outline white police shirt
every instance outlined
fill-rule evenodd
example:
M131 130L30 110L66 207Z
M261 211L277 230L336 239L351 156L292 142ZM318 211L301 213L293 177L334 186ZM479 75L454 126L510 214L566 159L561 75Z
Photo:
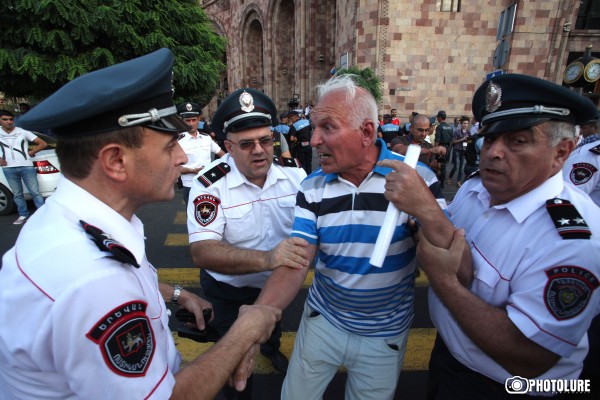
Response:
M156 269L145 258L143 225L135 215L130 222L98 199L63 177L54 195L25 224L14 247L4 254L0 278L0 383L2 398L13 399L108 399L149 398L164 399L170 397L181 360L170 331L166 306L159 292ZM110 258L111 253L102 251L83 229L80 219L110 234L132 253L140 268ZM106 242L118 247L118 243Z
M588 193L596 205L600 206L600 139L575 149L571 154L563 167L563 176L565 181L569 182L585 192Z
M186 132L178 141L188 158L188 162L182 166L190 169L208 166L212 161L212 154L218 154L221 150L218 144L208 135L198 133L195 137ZM181 174L182 186L191 187L195 174Z
M448 209L456 226L464 229L472 252L474 279L470 290L488 304L506 310L509 318L525 336L561 357L556 365L536 379L578 379L588 348L586 330L597 311L600 301L599 279L600 275L600 210L584 193L564 184L560 171L536 189L505 204L490 207L490 196L483 186L479 177L468 180L459 191ZM429 305L431 318L454 357L468 367L501 383L512 375L489 357L468 338L435 293L429 289ZM558 209L559 214L567 214L573 210L564 200L573 203L582 218L550 216L546 202L553 198L550 209ZM592 234L590 239L563 239L561 235L575 235L586 231L586 222Z
M237 247L269 251L290 235L297 193L300 189L300 183L307 176L302 168L292 167L282 167L274 162L268 172L266 180L262 188L248 181L238 169L232 156L228 154L215 161L192 183L187 212L187 223L190 243L205 240L219 240ZM206 269L208 273L217 280L236 287L249 287L262 288L271 271L240 275L225 275ZM202 178L220 170L226 167L226 173L214 182L205 181L208 187L201 183Z

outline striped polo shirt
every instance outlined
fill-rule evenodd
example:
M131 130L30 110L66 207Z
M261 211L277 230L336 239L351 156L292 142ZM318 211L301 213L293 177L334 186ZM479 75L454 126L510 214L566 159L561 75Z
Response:
M403 224L396 227L389 250L381 268L370 265L369 261L389 203L384 197L385 176L393 170L376 166L359 187L334 174L325 174L319 169L303 181L301 190L298 194L292 236L301 237L318 246L315 269L315 277L307 298L309 306L320 313L333 325L344 331L365 336L378 337L396 336L408 329L412 321L416 261L414 241L407 225ZM434 172L423 164L419 163L416 168L444 210L446 205ZM403 161L404 157L388 150L382 139L377 139L377 146L381 149L379 159L395 159Z

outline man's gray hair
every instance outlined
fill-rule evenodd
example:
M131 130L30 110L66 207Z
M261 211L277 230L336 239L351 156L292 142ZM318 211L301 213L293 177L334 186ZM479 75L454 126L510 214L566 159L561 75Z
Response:
M371 93L365 88L359 86L353 78L356 75L350 74L344 74L342 75L336 75L324 83L317 86L318 99L320 100L326 95L333 92L341 92L345 94L345 99L348 106L348 122L357 128L361 126L365 119L369 119L376 125L378 113L377 105L375 100Z
M549 121L543 124L545 132L548 138L548 143L551 147L555 147L558 144L565 139L574 140L576 137L576 129L575 125L567 122L557 121Z

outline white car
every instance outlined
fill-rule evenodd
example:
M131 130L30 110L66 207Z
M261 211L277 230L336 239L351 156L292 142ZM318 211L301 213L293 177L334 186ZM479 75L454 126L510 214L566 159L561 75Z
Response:
M36 169L40 193L45 198L53 194L56 189L59 179L61 175L60 170L60 165L55 151L56 145L56 139L50 136L41 133L33 132L38 136L45 141L49 145L45 149L37 153L32 159ZM16 206L13 200L13 193L0 167L0 215L7 215L12 213L16 210ZM25 185L23 185L25 197L27 199L32 199Z

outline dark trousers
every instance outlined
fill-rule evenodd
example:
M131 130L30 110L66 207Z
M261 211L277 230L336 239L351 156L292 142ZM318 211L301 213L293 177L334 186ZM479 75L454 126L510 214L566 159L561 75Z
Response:
M440 163L441 165L439 174L438 179L440 183L441 188L444 188L444 186L446 178L446 166L449 161L450 161L451 149L451 145L449 144L440 144L440 146L444 147L446 150L445 161L444 163Z
M453 167L451 171L448 178L451 180L457 170L458 170L457 182L460 182L462 180L464 163L465 160L464 155L464 150L453 149L452 158Z
M296 143L296 157L300 163L300 164L307 174L308 176L312 171L312 147L308 146L302 146Z
M429 375L427 385L427 400L506 400L518 398L543 399L548 397L531 396L523 394L511 394L506 391L504 383L497 382L465 366L454 358L438 333L432 352L429 365ZM572 395L566 394L549 397L554 400L573 399Z
M200 280L206 299L212 303L214 318L211 324L217 331L220 338L224 336L233 324L237 318L239 313L239 308L243 305L253 304L260 293L261 289L249 287L238 288L216 280L208 273L203 268L200 272ZM278 350L280 346L281 330L281 326L278 321L271 336L267 342L261 345L261 352L269 353ZM233 388L225 385L223 392L227 399L251 399L253 378L249 377L246 388L243 392L238 392Z

